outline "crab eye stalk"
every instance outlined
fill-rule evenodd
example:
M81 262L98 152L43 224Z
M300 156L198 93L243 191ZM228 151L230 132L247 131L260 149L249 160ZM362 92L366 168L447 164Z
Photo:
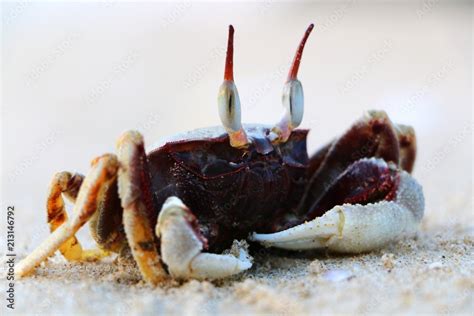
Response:
M277 125L273 127L272 131L276 134L275 142L287 142L292 130L299 126L302 122L304 110L304 96L301 82L297 78L297 76L304 48L306 42L315 24L310 24L303 37L297 50L289 72L287 81L284 86L283 90L282 99L283 106L285 111L283 117Z
M220 87L218 95L218 109L220 118L224 127L229 135L231 146L239 148L248 147L249 141L241 123L241 109L239 96L237 88L234 82L233 73L233 40L234 30L231 24L229 27L228 44L226 58L224 77L224 81Z

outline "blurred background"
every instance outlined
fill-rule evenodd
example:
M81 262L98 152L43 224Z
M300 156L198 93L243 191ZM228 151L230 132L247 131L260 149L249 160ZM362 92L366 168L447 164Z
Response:
M139 129L149 146L163 136L186 130L219 124L216 103L217 90L222 81L228 23L235 26L235 78L240 94L244 122L275 123L281 115L281 91L293 54L306 27L313 21L315 28L307 44L299 75L304 87L306 106L302 127L311 128L308 147L310 152L345 130L368 109L384 109L394 121L415 126L418 138L418 157L414 174L424 187L427 203L424 226L473 222L472 207L472 2L425 0L406 3L366 1L299 3L277 3L272 1L227 4L183 2L161 3L124 3L111 1L98 3L62 3L12 2L2 3L2 105L1 110L2 154L2 209L14 204L16 210L17 244L23 250L31 248L48 234L45 219L45 200L50 179L55 172L66 170L87 173L91 159L105 152L114 152L116 138L126 129Z

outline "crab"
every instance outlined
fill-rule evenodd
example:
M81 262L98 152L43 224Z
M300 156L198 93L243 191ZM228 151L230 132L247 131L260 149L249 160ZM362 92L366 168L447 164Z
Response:
M297 129L302 121L304 105L303 90L297 75L305 43L313 27L312 23L307 29L294 57L283 91L284 116L275 126L242 124L239 95L233 78L233 26L229 27L224 79L218 94L218 111L223 126L195 130L165 139L150 151L146 153L143 138L137 131L127 131L117 140L117 154L106 154L93 159L88 175L60 171L53 177L47 199L47 219L52 234L37 248L16 266L16 276L26 276L57 250L69 261L97 260L114 253L124 256L131 253L145 282L155 285L167 279L214 279L225 278L249 269L253 265L247 243L292 250L322 249L343 253L358 253L372 251L398 239L415 236L424 211L424 199L421 187L411 175L416 155L416 137L412 127L392 123L384 111L368 111L343 134L309 156L306 144L308 129ZM74 234L88 221L92 236L98 245L97 249L84 250ZM72 218L68 218L63 198L74 202Z

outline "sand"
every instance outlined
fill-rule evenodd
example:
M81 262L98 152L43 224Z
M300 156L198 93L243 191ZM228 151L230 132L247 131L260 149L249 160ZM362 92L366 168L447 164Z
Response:
M118 263L112 259L94 263L70 264L58 256L53 257L36 272L34 276L16 281L16 312L23 314L86 314L90 313L123 314L149 314L153 313L186 314L300 314L355 313L360 314L403 313L470 314L474 311L474 228L459 224L448 226L436 226L423 229L415 239L404 240L372 253L353 256L340 256L319 252L293 253L261 249L254 253L255 263L251 270L232 279L214 282L192 280L181 283L170 281L157 288L152 288L143 283L135 267Z

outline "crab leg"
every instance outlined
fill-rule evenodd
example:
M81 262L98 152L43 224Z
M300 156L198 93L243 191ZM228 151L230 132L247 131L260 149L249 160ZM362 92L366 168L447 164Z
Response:
M88 222L91 233L91 235L101 249L108 253L109 252L121 253L124 247L127 245L125 241L125 234L122 223L123 210L120 204L120 199L118 195L118 187L117 180L115 180L106 188L104 190L103 198L100 202L97 210Z
M399 142L400 154L400 167L407 172L411 173L413 169L416 156L416 152L417 148L416 143L416 137L414 129L410 126L400 124L396 124L395 128Z
M84 176L79 174L72 174L68 172L61 172L54 175L54 176L49 189L49 193L47 201L47 218L51 233L66 222L68 218L63 199L63 195L72 202L75 203L80 188L84 180ZM96 260L108 255L108 252L98 249L84 250L75 236L72 236L61 245L59 249L62 255L69 261L79 261Z
M161 253L170 273L174 278L181 279L213 279L224 278L228 276L236 274L248 269L252 266L251 259L244 248L240 248L237 256L229 254L215 254L202 252L206 247L206 240L199 231L197 220L188 208L183 203L178 197L170 197L165 202L159 215L158 222L156 228L156 234L160 237L161 243Z
M413 128L403 125L393 124L384 111L368 111L357 121L339 138L329 143L314 154L309 160L308 171L310 182L298 208L301 214L306 212L313 204L317 203L322 196L340 174L352 163L362 158L374 157L381 158L388 162L393 162L402 169L410 173L413 167L416 156L416 138Z
M161 264L160 256L157 250L151 222L154 220L153 211L153 206L147 160L144 149L143 137L138 132L130 131L123 134L117 142L117 153L120 163L118 182L119 195L123 209L123 220L126 236L134 258L145 281L154 285L158 284L167 278L166 273Z
M381 111L368 111L357 121L349 128L347 132L317 153L310 160L310 169L314 169L311 179L304 196L298 208L301 214L306 212L311 208L313 204L317 203L328 189L342 172L350 165L361 158L374 157L381 158L388 162L392 162L399 165L400 156L399 141L394 126L385 112Z
M54 175L54 176L49 189L49 193L47 201L47 219L51 233L66 222L68 218L65 208L63 197L62 195L66 196L70 201L74 203L76 199L79 187L81 186L84 176L77 174L73 175L68 172L61 172ZM73 236L62 244L59 249L62 255L68 260L79 260L82 252L82 248L79 242L75 236Z
M403 237L414 236L423 215L424 201L421 187L407 172L395 169L380 159L370 158L359 161L357 166L349 169L339 180L339 185L335 184L333 192L328 192L330 200L342 194L347 196L347 192L357 192L360 187L368 187L366 191L348 197L338 205L333 207L323 215L305 223L280 232L269 234L253 234L251 239L266 246L297 250L320 248L326 248L336 252L355 253L367 251L379 248L388 243ZM370 188L371 179L367 179L365 183L358 180L358 170L365 169L366 173L371 167L373 171L380 171L386 175L393 174L390 177L386 176L381 183L374 188ZM370 199L380 195L385 189L387 194L384 200L377 202L371 203ZM365 198L369 203L364 205L359 204Z
M92 161L92 168L84 180L80 188L75 204L72 218L63 223L37 248L17 265L15 271L16 275L21 277L30 273L43 261L61 247L64 243L72 238L75 234L89 219L97 209L98 204L101 199L105 189L115 180L118 168L118 162L115 156L110 154L106 154L97 158Z

